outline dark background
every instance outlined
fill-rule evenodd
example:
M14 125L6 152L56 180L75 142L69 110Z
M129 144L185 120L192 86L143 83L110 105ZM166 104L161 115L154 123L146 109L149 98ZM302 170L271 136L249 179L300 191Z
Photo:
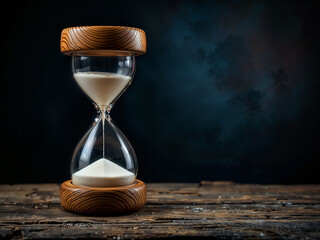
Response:
M248 183L320 183L319 172L320 148L319 46L318 1L121 1L28 1L19 4L13 0L2 8L1 66L1 168L0 183L59 182L69 179L69 166L74 147L87 130L96 115L91 103L75 84L71 74L71 58L60 53L60 32L65 27L88 25L118 25L139 27L145 30L147 35L147 54L138 57L136 75L133 83L117 103L112 111L113 120L130 140L137 153L139 164L139 178L147 182L170 181L183 182L197 182L201 180L226 180Z

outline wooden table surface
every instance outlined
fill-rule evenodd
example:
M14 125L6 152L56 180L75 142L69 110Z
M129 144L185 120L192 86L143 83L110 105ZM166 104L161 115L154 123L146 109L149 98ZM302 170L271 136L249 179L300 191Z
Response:
M124 239L177 238L199 238L238 239L248 238L253 239L268 239L272 238L293 239L320 239L320 185L245 185L228 182L201 182L200 184L194 183L169 183L147 184L148 193L147 202L141 211L127 215L110 217L95 217L81 216L66 212L62 208L59 201L59 184L0 185L0 238L13 239L85 239L89 238L102 239Z

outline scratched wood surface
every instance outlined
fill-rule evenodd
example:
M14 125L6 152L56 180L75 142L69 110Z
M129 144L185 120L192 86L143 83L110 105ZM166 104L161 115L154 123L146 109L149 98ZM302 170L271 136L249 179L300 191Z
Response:
M120 239L183 238L194 239L198 238L235 239L320 239L320 185L244 185L227 182L201 182L200 184L180 183L169 183L147 184L148 197L146 205L138 212L123 216L109 217L91 217L77 215L64 211L60 204L59 197L59 186L55 184L13 185L0 185L0 239L86 239L90 238L101 239Z

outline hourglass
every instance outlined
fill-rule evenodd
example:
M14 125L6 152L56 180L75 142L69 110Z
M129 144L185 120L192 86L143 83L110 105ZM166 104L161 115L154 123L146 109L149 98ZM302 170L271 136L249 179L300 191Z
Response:
M146 52L146 39L144 31L140 29L128 27L104 26L88 26L84 27L75 27L63 29L60 44L61 52L72 57L73 78L83 92L93 103L98 113L97 117L89 130L76 146L71 163L71 173L72 179L64 182L60 188L60 201L65 210L76 213L93 215L110 214L119 214L137 211L142 208L146 200L146 190L145 183L136 179L138 167L136 155L131 145L125 136L113 122L110 116L111 109L115 102L131 83L135 70L135 56L140 55Z

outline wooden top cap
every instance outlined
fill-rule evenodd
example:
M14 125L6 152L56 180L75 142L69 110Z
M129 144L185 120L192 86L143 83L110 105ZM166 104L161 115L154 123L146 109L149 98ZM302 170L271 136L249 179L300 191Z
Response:
M61 52L67 55L71 55L73 53L77 53L87 55L125 55L129 53L136 55L140 55L146 53L146 39L145 32L142 30L137 28L117 26L82 26L80 27L72 27L63 29L61 35L60 48Z

